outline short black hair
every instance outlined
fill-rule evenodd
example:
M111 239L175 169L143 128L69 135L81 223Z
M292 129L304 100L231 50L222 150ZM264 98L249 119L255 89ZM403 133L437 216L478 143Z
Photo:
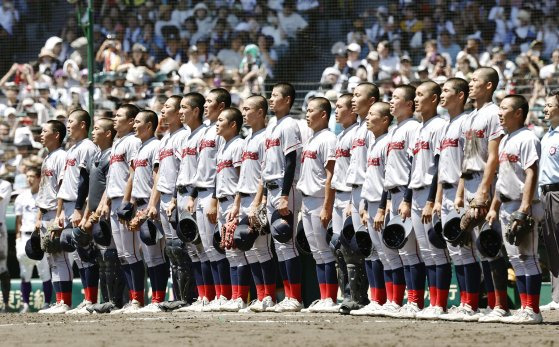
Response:
M131 119L135 118L138 113L140 112L140 108L133 104L124 104L119 107L125 110L125 114L127 118L127 119Z
M383 102L377 102L371 106L371 108L373 107L377 108L381 115L381 116L386 117L388 118L389 122L389 124L391 124L393 120L393 116L390 112L390 107L389 103Z
M110 131L111 133L111 139L114 139L116 135L116 131L114 127L114 120L110 118L102 117L104 118L99 118L96 122L96 124L100 126L104 131Z
M310 100L310 101L314 101L317 102L317 108L321 111L325 111L327 115L328 120L331 114L331 104L329 100L323 97L315 97Z
M90 130L89 129L91 125L91 118L89 114L86 110L80 109L76 109L69 114L69 117L74 116L78 122L84 122L86 126L86 130Z
M499 75L497 71L494 68L490 67L482 67L475 70L480 72L481 76L483 76L483 79L486 83L491 82L492 84L492 91L493 93L496 89L499 83Z
M402 85L396 86L395 90L396 89L400 89L403 90L404 94L404 98L405 102L412 101L412 106L412 110L415 111L415 102L413 102L414 101L416 88L413 86L409 84L404 84L406 85Z
M180 103L182 99L182 97L178 95L173 95L168 98L174 100L175 104L175 110L181 109L180 108Z
M187 100L186 102L193 108L198 108L199 110L199 117L198 117L200 121L203 121L204 106L205 100L204 96L201 94L197 92L191 92L187 94L186 94L183 98Z
M276 84L275 84L272 89L276 89L277 88L284 98L285 97L290 97L290 107L292 107L295 100L296 93L293 85L289 83L285 82L281 82Z
M252 99L256 103L256 107L263 110L264 116L264 117L267 115L268 111L268 103L266 99L266 98L261 95L253 95L246 99Z
M140 116L144 117L146 122L147 122L151 123L152 127L152 131L155 132L158 126L158 117L156 113L154 111L150 110L141 110L137 115L137 117Z
M338 97L338 100L341 100L342 98L346 99L345 103L350 109L351 107L351 103L353 95L350 93L344 93Z
M436 95L437 97L437 103L440 99L440 96L442 92L441 88L439 84L431 80L429 80L422 83L420 84L427 86L430 93Z
M369 98L373 97L375 98L375 102L379 100L380 96L380 92L378 86L373 83L369 82L363 82L358 84L358 87L365 87L366 93L366 97Z
M36 177L41 177L41 168L38 166L28 166L25 173L32 171Z
M513 106L515 110L519 109L523 110L522 111L523 120L525 121L527 117L529 110L529 106L528 102L525 97L521 95L514 94L512 95L508 95L503 98L503 100L508 99L513 101Z
M224 103L224 108L229 108L231 105L231 96L229 92L226 89L222 88L215 88L210 91L210 93L214 94L216 96L216 100L217 104Z
M55 132L59 134L59 143L62 144L66 136L66 126L61 122L57 120L50 120L46 122L51 126L51 129Z
M458 94L461 92L465 93L464 94L464 104L466 103L469 96L469 89L468 82L461 78L453 77L448 79L445 83L450 83L452 89Z
M243 117L241 112L238 108L230 107L223 110L222 113L229 122L235 122L237 134L239 134L243 124Z

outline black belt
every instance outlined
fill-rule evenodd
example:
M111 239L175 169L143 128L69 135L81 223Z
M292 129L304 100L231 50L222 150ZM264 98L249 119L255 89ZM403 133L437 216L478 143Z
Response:
M234 196L224 196L219 198L218 197L218 201L221 203L223 203L229 201L229 200L234 198Z
M265 183L266 187L268 190L272 190L279 189L279 185L274 181L270 181Z
M177 191L179 194L183 194L187 192L187 186L181 185L180 185L176 187Z
M308 197L310 196L304 193L300 193L302 194L302 197Z
M440 184L442 185L442 189L446 190L449 189L453 189L454 187L454 185L453 184L444 182L445 183Z
M423 187L413 188L413 190L418 191L424 190L427 186L421 186Z
M211 189L209 188L198 187L195 189L199 192L209 191Z
M507 203L513 201L512 199L502 194L499 195L499 200L503 203Z
M26 231L22 233L25 235L32 235L33 231Z
M361 187L363 187L361 186L363 185L353 184L351 185L352 189L357 189Z
M542 193L545 194L549 192L559 191L559 183L554 183L550 184L546 184L541 186Z
M239 192L239 196L242 198L251 196L249 195L251 194L241 192Z
M338 194L351 193L349 192L348 192L340 190L338 190L334 191Z
M49 212L48 210L43 208L39 208L40 211L42 215L44 215L48 213Z
M475 174L475 172L464 172L463 174L462 172L461 178L463 178L465 180L470 180L474 178Z
M148 203L146 200L147 199L139 198L141 199L136 199L136 206L140 206L144 205Z
M400 192L400 191L399 187L395 187L387 190L392 194L396 194Z

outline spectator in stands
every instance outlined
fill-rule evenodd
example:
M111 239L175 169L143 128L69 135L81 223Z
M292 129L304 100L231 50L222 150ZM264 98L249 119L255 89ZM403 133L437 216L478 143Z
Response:
M283 5L283 10L278 13L278 19L279 27L285 32L287 37L291 39L295 39L298 33L306 28L307 28L308 24L302 16L295 11L295 0L286 0Z
M394 72L398 71L399 63L399 58L392 53L389 41L380 41L377 46L377 52L379 55L379 79L383 79L390 78Z
M553 77L557 77L559 73L559 48L555 48L557 49L554 49L551 55L551 64L547 65L546 65L540 69L539 76L541 79L546 80L550 79Z
M272 37L262 34L258 38L258 47L260 51L261 56L262 66L266 74L267 78L272 79L274 78L274 68L278 60L277 54L273 46L274 41Z
M459 45L454 42L452 37L449 31L443 30L440 35L440 37L437 43L437 52L448 54L451 59L451 66L455 66L456 62L456 58L461 49Z
M108 72L111 71L116 71L118 67L122 61L122 45L120 41L116 40L114 36L109 35L103 43L99 49L96 56L96 60L98 63L102 63L102 71Z

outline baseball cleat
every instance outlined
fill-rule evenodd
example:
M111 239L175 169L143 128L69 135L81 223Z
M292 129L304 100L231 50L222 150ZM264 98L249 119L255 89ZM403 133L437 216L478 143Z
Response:
M137 313L142 307L139 301L135 300L133 300L129 303L131 304L127 306L122 313L128 314Z
M515 314L507 317L502 317L499 322L510 324L539 324L543 322L543 318L541 312L535 313L531 307L525 307L515 312Z
M334 302L335 301L331 298L325 298L319 308L318 307L314 308L312 312L329 313L338 313L339 311L340 305Z
M354 310L350 311L350 315L357 316L369 316L373 315L383 308L383 306L379 304L375 301L371 301L371 302L362 308L357 310Z
M500 322L502 318L511 316L511 315L510 311L501 309L500 307L496 306L495 307L490 313L483 316L479 318L478 322L489 323L491 323Z
M221 311L232 312L238 312L241 310L245 309L247 306L243 299L242 298L238 298L236 299L232 299L230 300L222 306L220 308Z
M21 309L20 308L19 313L23 314L24 313L28 313L30 310L29 304L27 303L23 303Z
M164 311L160 308L159 303L151 303L139 309L132 313L159 313Z
M40 313L49 314L63 314L69 310L70 310L70 308L67 304L66 305L62 299L61 301L56 304L53 306L43 311L44 310L38 312Z
M272 308L275 307L276 303L273 300L271 296L267 296L262 299L262 305L257 307L253 308L253 311L258 312L263 312L267 311L268 308Z
M395 314L394 318L414 319L420 310L416 302L410 302L401 307L397 314Z
M213 299L215 300L210 301L208 305L204 305L201 310L201 312L217 312L221 310L221 306L228 302L228 299L222 295L218 298Z
M398 313L401 308L402 307L394 302L390 302L388 300L376 314L377 316L394 317Z
M443 308L438 306L430 306L416 314L416 319L431 320L437 320L444 312Z
M278 312L280 311L276 311L290 299L286 297L283 300L275 305L267 307L265 310L267 311L265 312ZM266 298L262 301L264 302L264 301Z
M546 305L540 306L540 311L546 311L555 310L559 310L559 302L552 301Z
M318 299L314 301L306 308L301 309L300 313L308 313L315 312L317 311L312 311L312 309L317 308L322 305L323 300L322 299Z
M190 305L181 307L173 311L176 312L194 312L195 310L203 305L203 299L200 297L198 297L196 301L195 301Z
M83 300L80 304L73 309L66 311L65 314L88 314L90 313L87 308L92 305L92 302L91 302L87 300Z
M239 313L244 313L261 312L262 308L262 301L255 299L256 300L252 300L245 308L239 310ZM260 308L260 311L256 311L255 308L258 307Z
M292 298L287 299L289 300L283 300L284 304L277 308L276 311L277 312L281 313L286 312L300 312L302 308L302 304L296 299Z

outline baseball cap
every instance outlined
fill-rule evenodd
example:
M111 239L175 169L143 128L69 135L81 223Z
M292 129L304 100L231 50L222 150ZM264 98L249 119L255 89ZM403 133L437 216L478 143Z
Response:
M7 117L11 115L16 115L17 113L16 109L12 107L9 107L5 109L3 115L5 117Z
M32 98L25 98L24 100L23 98L22 105L24 107L26 107L34 105L35 102L34 101Z
M411 59L409 55L407 54L403 54L400 59L400 61L402 61L406 60L410 62L411 62Z
M359 44L355 43L351 43L351 44L347 46L347 50L349 51L356 52L360 53L361 51L361 46Z
M332 46L331 53L334 55L342 55L342 56L346 54L347 47L344 42L339 41L333 44L335 45Z
M44 47L50 50L51 50L58 44L62 43L63 41L60 37L54 36L52 36L46 41Z
M372 51L367 55L367 59L370 60L375 60L373 61L379 60L379 56L378 52L374 51Z
M201 9L206 10L204 11L208 11L208 8L206 4L202 2L200 2L194 7L193 12L195 12Z

